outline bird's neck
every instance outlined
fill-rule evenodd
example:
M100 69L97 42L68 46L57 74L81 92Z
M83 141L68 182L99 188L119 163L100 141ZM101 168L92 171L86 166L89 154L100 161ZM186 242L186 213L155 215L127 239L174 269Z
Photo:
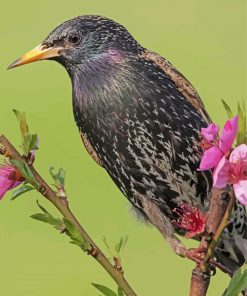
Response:
M121 108L122 102L121 98L124 97L123 92L125 92L128 85L128 81L132 74L127 59L119 54L112 51L111 55L103 55L83 63L74 68L70 75L72 80L73 92L73 106L75 118L77 122L82 120L85 121L99 116L103 117L109 115L109 109Z

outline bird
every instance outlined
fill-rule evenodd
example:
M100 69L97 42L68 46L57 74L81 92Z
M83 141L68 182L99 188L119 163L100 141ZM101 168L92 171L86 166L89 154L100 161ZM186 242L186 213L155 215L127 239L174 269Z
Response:
M212 185L212 171L203 172L198 170L202 151L199 145L201 128L207 127L211 120L199 95L191 83L167 60L156 53L142 46L128 31L124 26L109 18L95 15L82 15L66 21L54 29L42 43L11 64L9 69L36 61L45 60L54 60L66 69L72 83L72 98L74 118L84 145L89 154L99 166L106 170L110 177L139 215L152 224L159 230L174 251L181 256L185 256L185 248L176 234L185 235L185 231L172 222L178 218L176 209L182 204L199 209L204 215L209 207ZM229 226L226 229L216 250L217 260L233 272L247 260L246 240L247 236L247 216L244 206L236 202Z

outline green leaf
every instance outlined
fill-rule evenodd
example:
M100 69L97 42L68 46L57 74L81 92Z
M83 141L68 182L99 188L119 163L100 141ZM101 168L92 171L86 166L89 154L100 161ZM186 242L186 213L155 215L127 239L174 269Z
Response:
M31 184L38 189L39 185L36 180L35 180L33 175L32 172L29 167L25 162L21 162L17 160L11 159L10 160L10 161L19 171L24 178Z
M116 255L114 251L112 249L107 241L106 237L103 236L103 241L110 255L113 257Z
M106 296L119 296L109 288L105 286L94 283L92 283L93 286Z
M37 146L38 138L37 134L28 134L24 137L23 141L23 145L24 153L27 157L30 152L30 151L35 150L39 149L38 148Z
M118 296L125 296L124 292L123 291L119 286L118 288Z
M18 122L20 123L21 121L22 114L19 110L15 109L11 110L13 111L16 117Z
M115 250L118 256L120 256L120 253L123 252L124 249L128 241L128 236L124 236L126 237L121 237L120 241L119 242L115 247Z
M13 111L19 123L22 137L22 144L21 146L23 150L24 155L27 157L31 150L36 150L38 149L37 145L38 139L37 134L33 134L29 133L29 131L25 115L25 113L14 109Z
M119 242L119 243L116 244L115 249L116 252L118 255L121 250L123 243L123 239L122 236Z
M233 114L230 108L224 100L221 100L225 109L227 113L229 118L232 118L233 116Z
M72 239L79 241L82 239L82 238L80 234L75 226L71 221L66 218L62 218L64 219L64 223L65 225L67 230L68 230L70 235Z
M41 205L38 200L36 201L38 206L41 210L43 212L46 214L50 215L50 213L42 206Z
M65 183L65 179L66 171L62 168L60 168L59 171L58 176L60 184L64 187Z
M236 272L232 278L226 291L224 295L225 296L237 296L242 291L247 288L247 264L245 264Z
M12 194L12 196L11 200L13 200L20 196L21 195L27 192L36 189L32 186L28 185L24 185L20 187L19 187L15 190L14 191Z
M42 211L44 213L39 213L31 215L31 218L47 223L53 226L57 229L59 230L63 230L65 226L62 220L58 218L53 217L44 207L40 205L38 201L37 202L37 203L39 207Z
M19 123L21 132L23 137L27 135L28 133L28 126L26 121L25 114L24 112L21 112L15 109L13 109L13 111Z
M120 258L121 253L123 253L123 251L126 245L128 240L128 236L124 236L126 237L121 237L120 241L115 245L115 248L112 248L109 244L106 238L107 237L103 237L103 241L109 253L112 257L116 257Z
M29 216L32 218L36 220L38 220L49 224L53 226L57 229L59 230L63 230L64 229L64 225L62 220L58 218L54 218L53 216L43 213L39 213Z
M237 144L238 145L245 143L245 139L247 131L246 122L245 106L243 104L243 110L240 104L238 102L238 119L239 117L238 126Z
M64 187L65 185L65 179L66 171L62 168L61 167L58 171L58 173L54 173L53 170L54 172L54 167L51 167L50 169L50 173L55 182L56 186L59 187L59 186Z
M89 250L89 246L80 234L77 229L72 222L65 218L62 219L53 217L44 207L40 205L38 201L37 200L37 204L40 209L41 209L42 213L38 213L33 215L31 215L31 218L47 223L53 226L60 231L65 230L65 233L70 237L72 241L71 243L72 243L78 246L83 250L85 251Z
M72 241L71 243L72 243L78 246L83 250L85 251L89 250L89 247L87 243L81 235L75 226L72 222L65 218L63 218L64 224L66 228L66 234L70 237Z

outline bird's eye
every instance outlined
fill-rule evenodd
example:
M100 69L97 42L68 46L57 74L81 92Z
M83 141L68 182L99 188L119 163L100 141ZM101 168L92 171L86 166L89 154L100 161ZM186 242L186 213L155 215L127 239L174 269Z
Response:
M72 33L74 34L72 34L68 37L68 41L73 44L78 44L80 41L81 40L81 36L78 34Z

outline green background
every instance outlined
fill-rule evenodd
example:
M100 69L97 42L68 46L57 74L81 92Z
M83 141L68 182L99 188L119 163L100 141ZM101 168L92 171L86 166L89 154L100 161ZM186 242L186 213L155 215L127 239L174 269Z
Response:
M131 211L127 202L103 170L97 166L85 152L73 120L71 104L71 86L68 76L58 64L51 62L37 63L6 72L6 67L23 53L40 43L54 27L69 18L82 14L100 14L113 18L126 26L129 30L142 45L159 53L171 61L196 87L214 120L222 125L226 117L220 101L223 97L231 106L235 106L237 101L246 99L246 0L185 0L135 1L131 0L119 1L92 1L23 0L1 2L0 23L0 124L0 132L5 134L18 146L19 140L17 125L11 109L15 108L26 111L31 130L38 132L40 139L40 147L35 164L41 174L49 181L48 168L52 165L56 167L62 166L67 169L67 191L72 208L79 219L98 244L103 247L102 236L106 236L110 242L114 243L123 235L129 235L129 242L123 257L123 263L126 276L139 295L143 296L164 295L188 295L191 271L194 264L174 255L159 233L154 229L138 222ZM49 208L48 204L34 191L11 203L9 194L0 202L0 295L13 296L69 295L76 296L98 296L99 294L89 283L94 282L107 285L115 289L115 285L103 269L88 256L84 255L78 248L68 243L68 238L59 234L49 226L30 219L31 214L38 212L35 199L41 200L42 204ZM215 296L220 295L228 283L228 278L219 272L212 280L208 295Z

